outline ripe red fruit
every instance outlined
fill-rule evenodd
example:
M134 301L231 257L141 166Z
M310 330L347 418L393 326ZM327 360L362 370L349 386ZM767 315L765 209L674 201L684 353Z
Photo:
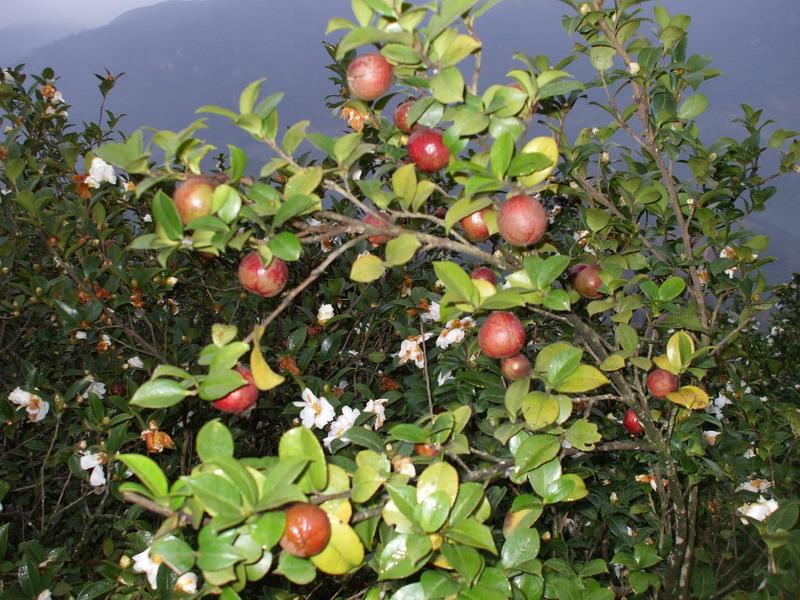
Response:
M213 194L218 182L215 178L207 176L194 176L177 185L172 197L173 202L183 224L186 225L199 218L211 214L213 210Z
M361 100L370 101L383 96L388 91L392 84L393 74L392 66L383 56L377 53L372 53L357 57L348 66L346 73L348 85L352 94Z
M412 100L408 100L397 106L393 113L393 117L394 125L402 132L407 134L411 132L412 127L408 122L408 115L409 111L416 101Z
M524 247L537 243L541 238L547 228L548 218L546 211L538 200L526 195L518 195L509 199L501 205L498 215L498 226L501 236L509 243L515 246Z
M530 377L531 373L531 365L529 360L525 355L520 353L500 360L500 368L503 376L510 381L514 381Z
M577 267L582 267L576 272L572 281L573 286L578 293L585 298L590 299L596 299L601 297L602 293L598 291L603 282L599 275L600 271L600 267L596 265L590 265L585 264L581 265L577 265L572 269L577 269Z
M649 392L656 398L662 399L666 398L667 394L676 391L679 387L679 380L678 376L666 370L658 368L652 371L648 374L646 384Z
M236 414L243 412L252 406L256 403L259 391L255 384L250 370L244 367L237 367L235 370L241 374L248 383L230 392L225 396L213 402L213 406L221 411Z
M415 454L422 457L436 457L439 453L439 449L435 446L428 444L419 443L414 445L414 450Z
M478 341L482 351L487 357L500 359L507 358L519 353L523 348L526 341L525 330L521 322L514 314L504 311L495 311L488 316L481 327L478 336Z
M364 218L364 222L369 225L376 227L385 227L391 225L392 221L390 215L384 211L380 211L380 217L368 213ZM368 240L375 248L387 242L390 238L390 236L380 235L373 235L367 238Z
M477 279L486 281L494 285L496 284L496 277L494 273L490 268L485 266L481 266L473 270L469 276L473 279Z
M118 396L122 396L126 395L126 388L124 384L120 382L116 382L112 384L110 389L112 394Z
M472 241L479 242L487 240L490 236L490 232L484 218L485 213L492 209L488 207L475 212L461 219L460 223L466 237Z
M238 270L238 276L241 284L245 289L262 297L272 297L280 293L286 285L288 280L288 267L284 261L274 256L269 265L264 265L262 258L258 251L252 251L241 260Z
M625 414L623 420L623 425L630 435L639 436L644 432L644 428L641 423L638 417L633 409L628 409Z
M436 172L443 168L448 164L450 156L450 150L443 144L442 134L439 130L422 127L417 127L412 132L409 137L407 146L408 154L419 170L426 172Z
M326 546L330 538L331 526L327 514L322 509L315 505L307 503L295 503L285 511L286 522L283 535L279 542L282 549L290 555L303 558L312 556L322 551Z

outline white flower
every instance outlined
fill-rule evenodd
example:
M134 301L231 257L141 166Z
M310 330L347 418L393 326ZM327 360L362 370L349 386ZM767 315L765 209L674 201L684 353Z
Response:
M640 71L640 66L638 62L631 62L628 66L628 70L631 75L634 76L638 75Z
M146 550L132 557L134 561L133 570L134 572L145 573L152 589L157 589L157 574L161 561L159 557L150 557L150 548L147 548Z
M152 222L152 218L151 214L148 213L143 216L143 221L147 223L148 223Z
M440 372L437 377L437 382L439 386L443 385L447 382L454 379L453 374L452 376L452 371L447 371L445 372Z
M758 501L751 503L745 503L741 506L737 508L737 512L742 515L760 521L764 521L769 515L778 510L779 506L777 502L773 499L767 501L763 496L759 496ZM740 519L744 524L748 524L747 519Z
M35 600L51 600L52 598L51 592L49 589L45 589L36 596Z
M354 426L356 420L360 414L359 410L344 406L342 409L342 414L331 424L328 435L324 438L323 442L330 451L332 442L337 439L348 444L350 440L345 436L346 432Z
M100 487L106 485L106 479L103 466L106 460L106 457L105 453L101 453L85 452L80 459L80 465L83 470L91 470L90 479L90 484L94 487Z
M754 447L750 446L745 452L743 455L743 457L748 459L753 458L757 455L756 454Z
M105 397L107 391L104 383L97 381L95 381L93 377L90 376L85 379L91 382L84 392L85 395L93 394L97 396L101 399Z
M390 460L394 471L402 475L405 475L412 478L416 476L416 470L413 461L410 457L397 454Z
M475 320L471 317L466 317L463 319L454 319L447 322L444 329L441 332L436 342L437 347L444 349L455 343L460 343L464 339L466 330L475 327Z
M716 438L722 433L719 431L709 430L702 433L702 434L706 442L711 446L716 446Z
M762 396L758 399L763 403L767 402L769 398L766 396Z
M421 315L422 322L438 322L440 319L440 305L436 302L432 302L429 307L427 311Z
M387 397L386 398L372 399L367 402L364 411L366 413L371 413L375 414L374 430L376 430L381 428L385 422L385 405L388 401Z
M49 403L45 401L39 396L23 390L18 387L8 395L9 400L20 408L25 408L30 422L38 422L44 419L49 411Z
M175 583L174 589L179 592L187 594L195 594L197 591L198 578L196 574L191 572L187 572L180 576Z
M132 368L137 369L144 369L144 364L142 360L139 356L135 356L130 358L126 361L128 365Z
M720 392L717 398L716 398L706 407L705 412L709 413L715 416L718 420L722 420L724 417L722 412L722 408L732 403L728 397L724 393Z
M412 360L419 369L424 368L425 362L424 352L420 344L432 337L433 333L427 333L424 335L410 336L401 342L401 348L395 356L399 358L399 364L404 364Z
M56 104L65 103L65 101L61 92L60 91L56 91L53 96L51 100L51 104Z
M105 182L115 185L117 181L116 175L112 166L107 163L102 159L98 157L94 157L90 167L89 174L84 181L90 188L99 188L102 183Z
M8 69L2 69L0 72L2 81L6 83L13 83L14 79L11 73Z
M317 323L322 326L333 317L335 313L332 304L322 304L318 310L317 317Z
M768 480L760 478L751 478L751 479L739 485L734 491L746 491L754 493L761 493L772 487L772 483Z
M75 334L75 338L80 340L84 340L87 339L87 333L84 331L77 331Z
M315 427L322 428L332 421L335 416L335 410L325 397L316 397L309 388L305 388L302 393L303 402L293 402L293 406L302 407L300 418L303 426L309 429Z

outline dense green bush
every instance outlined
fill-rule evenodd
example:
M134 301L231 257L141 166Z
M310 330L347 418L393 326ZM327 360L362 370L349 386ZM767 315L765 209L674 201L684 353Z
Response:
M332 19L335 105L350 129L337 138L311 132L307 120L287 127L278 120L279 93L262 96L263 80L243 90L237 111L210 105L198 110L252 134L273 156L263 165L236 146L212 160L214 148L197 137L205 118L179 131L120 133L117 116L106 110L101 123L72 127L53 72L27 76L20 68L4 70L0 90L4 139L0 146L0 264L4 294L0 300L3 454L0 470L2 598L173 598L216 594L228 598L664 598L790 598L799 594L800 538L798 527L797 282L775 291L760 274L768 239L743 227L744 217L765 207L776 175L761 172L765 152L778 152L781 173L797 170L800 147L793 131L776 130L766 139L761 112L743 106L744 138L703 143L698 120L709 104L699 87L719 73L689 48L689 18L640 1L573 3L563 25L578 41L573 54L560 61L519 53L506 81L481 83L479 19L496 1L445 0L437 6L382 0L352 0L354 20ZM502 376L486 319L506 310L520 318L533 373L511 382ZM367 102L348 94L347 66L377 47L393 68L390 92ZM409 97L409 124L440 131L450 159L442 169L426 168L406 146L414 140L396 127L391 111ZM321 506L329 532L306 559L284 537L293 503ZM263 297L242 289L239 263L250 252L271 266L288 263L288 284L282 293ZM545 207L548 231L516 247L502 206L516 195ZM255 407L229 415L212 404L247 383L235 367L247 363L260 393ZM209 186L205 216L182 219L173 197L182 181ZM606 120L569 138L570 115L592 104L605 110ZM680 378L680 389L654 398L646 377L659 368ZM488 240L473 243L459 221L482 210ZM564 69L588 58L596 79L579 83ZM496 285L467 275L478 264L491 268ZM756 326L776 302L769 336ZM117 79L98 75L103 99Z

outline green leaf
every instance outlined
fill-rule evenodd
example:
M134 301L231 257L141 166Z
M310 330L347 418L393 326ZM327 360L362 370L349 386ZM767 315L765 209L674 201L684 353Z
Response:
M513 419L517 414L522 405L525 398L528 393L530 385L530 378L525 378L513 382L508 387L505 394L504 404L508 413Z
M230 159L230 167L227 172L230 183L236 183L245 172L247 164L247 155L242 149L234 145L228 144Z
M385 252L386 256L385 265L388 267L402 265L411 260L414 256L421 244L414 234L404 233L396 238L392 239L387 243Z
M671 301L678 297L684 290L686 286L684 281L681 277L673 276L663 282L659 287L658 296L661 301Z
M404 579L417 571L424 565L431 553L432 549L431 543L427 536L413 535L397 535L388 542L377 557L378 581L390 579Z
M563 393L581 393L593 390L606 384L609 382L605 375L596 368L588 365L579 365L575 371L555 386L556 390Z
M450 513L449 522L454 523L458 522L472 515L484 499L483 487L481 483L475 482L468 482L460 485L455 502Z
M497 550L492 535L491 529L487 526L471 518L470 518L445 528L443 533L447 539L460 543L486 550L492 554L497 556Z
M293 196L302 195L310 195L316 190L322 181L323 171L321 167L308 167L291 176L287 182L284 191L284 197L290 200Z
M510 133L505 133L493 142L490 152L490 172L499 180L503 180L509 167L514 150L514 139Z
M473 200L469 198L462 198L455 202L448 210L445 216L445 223L448 230L452 228L455 224L463 218L493 204L492 198L487 197L477 199Z
M262 84L267 80L263 78L252 82L246 86L240 94L239 103L239 113L242 115L252 113Z
M587 208L584 212L584 219L589 230L593 232L598 232L606 227L610 221L610 214L605 210L594 208Z
M548 309L560 311L566 311L570 309L571 303L569 295L565 290L559 289L551 289L543 300L542 304Z
M416 493L416 498L418 503L422 503L427 497L436 492L441 491L445 493L449 500L449 506L452 506L456 499L458 491L459 483L458 473L453 466L445 462L430 464L420 475L417 482Z
M175 381L167 379L156 379L145 383L137 389L130 401L132 405L153 409L166 408L174 405L178 403L190 393L190 392L179 383Z
M266 548L272 548L281 538L284 532L286 519L284 511L264 512L256 521L250 524L248 530L253 540L257 543Z
M435 261L433 264L436 276L443 281L451 298L454 302L465 301L475 304L476 291L469 276L460 266L453 262L447 261Z
M214 206L218 216L226 223L230 223L238 216L241 209L242 203L241 197L236 189L226 184L221 184L215 188L213 198Z
M288 198L285 202L281 204L273 219L273 227L278 227L290 219L318 205L320 201L312 196L304 195L296 195Z
M171 199L159 189L153 200L152 206L153 216L156 223L162 227L166 236L171 240L180 240L183 236L183 226L179 215Z
M150 551L150 555L159 557L174 571L180 575L188 571L193 567L195 562L194 551L190 545L181 539L173 535L170 535L153 541Z
M549 394L540 391L536 391L527 394L523 399L521 406L522 415L528 427L533 430L542 429L556 422L560 413L560 406L558 400Z
M554 255L545 260L538 270L536 281L538 289L542 289L549 285L559 277L567 267L570 261L570 257L563 255Z
M161 469L156 462L146 456L135 454L122 454L117 456L118 460L124 463L155 497L165 496L168 491L168 483L166 477Z
M598 44L591 47L590 54L590 59L594 68L600 71L604 71L613 67L613 60L616 53L613 47Z
M708 100L706 96L700 93L687 97L682 103L678 109L677 117L681 120L693 120L700 116L708 108Z
M615 353L608 356L600 363L599 367L601 371L611 372L619 370L625 367L625 360L624 356L619 353Z
M561 448L559 440L556 436L544 434L539 434L524 439L517 449L514 457L518 474L523 474L551 460L557 455Z
M538 467L528 474L528 478L535 492L541 496L545 494L547 487L562 476L562 467L558 457L545 463Z
M508 176L513 177L518 177L528 175L534 172L543 170L549 168L554 162L544 154L533 152L524 152L516 155L512 160L508 169Z
M306 134L306 130L311 122L307 120L303 120L296 123L289 128L284 135L282 142L283 147L286 154L292 155L303 140Z
M575 372L578 367L582 354L581 350L568 344L554 344L549 347L558 346L558 352L553 352L549 359L546 372L546 380L549 385L556 388L560 383L570 375ZM537 364L541 354L537 355Z
M314 580L316 576L316 570L313 564L310 560L293 556L286 552L282 552L279 557L278 566L275 573L284 575L290 582L300 585L306 585Z
M408 207L414 199L417 186L416 168L414 164L410 163L399 167L392 175L392 188L395 194L405 201L403 206Z
M389 435L393 438L412 443L425 443L428 439L428 434L424 430L417 426L412 424L400 424L392 427L389 431Z
M386 270L386 267L379 257L371 254L366 254L358 257L351 266L350 277L352 281L363 283L368 283L376 280L382 277Z
M501 553L501 561L504 568L511 570L516 570L531 571L533 566L533 562L539 551L540 547L540 541L537 529L530 529L518 528L513 531L504 544Z
M210 472L187 476L186 481L195 497L212 517L221 516L226 519L244 516L241 494L235 486L223 476Z
M216 350L210 362L209 369L210 373L221 371L227 371L236 366L240 359L250 348L249 344L240 341L231 343L221 348L217 348L217 346L211 346Z
M285 231L276 235L269 241L268 245L274 256L286 261L297 261L300 257L302 253L302 246L297 236L291 232Z
M425 533L432 533L437 531L444 525L450 511L450 499L446 492L440 490L433 493L424 499L421 503L417 504L415 514L415 520Z
M247 384L247 382L239 372L231 370L223 370L221 371L216 371L204 377L199 387L198 392L201 399L209 401L217 400L234 390Z
M234 450L234 443L232 434L226 426L218 419L214 419L205 423L198 433L196 439L196 450L199 457L202 462L210 462L219 457L228 458L233 456Z
M585 419L577 419L570 427L565 434L566 441L579 450L586 452L594 450L595 446L602 438L596 425Z
M327 468L323 451L315 435L309 430L303 427L296 427L284 433L279 441L279 455L281 459L290 457L306 459L310 462L307 470L300 479L299 484L304 491L318 492L326 488L327 482Z
M440 12L436 15L432 16L427 27L426 33L429 39L434 39L452 23L464 13L477 4L478 0L449 0L442 3Z
M464 82L463 75L457 67L448 67L442 69L431 78L431 93L435 99L444 104L459 102L463 101L464 93Z
M679 331L671 336L667 344L667 358L670 366L673 373L679 373L691 364L692 357L696 348L693 339L684 331Z
M349 51L365 45L396 41L401 41L407 37L401 33L388 33L377 29L373 27L360 27L351 30L343 37L337 46L335 57L337 61L342 60Z
M442 553L448 562L464 579L468 583L477 578L484 566L484 561L479 552L472 547L460 544L456 544L444 543L441 548Z

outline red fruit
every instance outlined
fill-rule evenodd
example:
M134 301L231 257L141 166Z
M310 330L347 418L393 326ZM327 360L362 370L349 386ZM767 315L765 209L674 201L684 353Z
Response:
M490 236L490 232L483 216L492 209L488 207L477 211L461 219L460 223L466 237L472 241L479 242L487 240Z
M244 367L237 367L235 370L241 374L248 383L230 392L225 396L213 402L213 406L222 411L235 414L245 411L256 403L259 391L255 384L250 370Z
M353 60L348 66L346 73L348 85L352 94L361 100L370 101L383 96L388 91L392 84L393 74L392 66L382 55L375 53L360 56Z
M639 436L645 431L638 417L633 409L628 409L625 414L623 420L623 425L630 435Z
M501 236L509 243L515 246L524 247L537 243L541 238L547 228L548 218L546 211L538 200L526 195L518 195L509 199L500 207L498 215L498 226Z
M504 311L497 311L490 314L486 319L480 329L478 337L478 341L482 351L487 357L500 359L507 358L519 353L523 348L526 341L525 330L521 322L514 314Z
M652 371L648 374L646 383L648 390L655 398L664 399L670 393L676 391L679 387L679 380L678 376L666 370L658 368Z
M510 381L514 381L530 377L531 373L531 365L529 360L524 354L516 354L500 361L500 366L503 376Z
M213 210L213 196L214 190L218 183L216 179L208 176L194 176L177 185L172 197L173 202L183 224L186 225L199 218L211 214Z
M296 503L285 510L285 526L283 535L279 542L282 549L290 555L303 558L312 556L322 551L328 543L331 532L331 526L327 514L322 509L315 505L306 503Z
M288 280L288 268L285 262L274 256L269 265L264 265L262 258L258 251L252 251L241 260L238 270L238 276L241 284L246 290L263 297L272 297L280 293L286 285Z
M390 215L383 211L380 211L380 217L368 213L364 218L364 222L369 225L376 227L384 227L392 225L392 221ZM390 236L380 235L375 235L368 237L368 240L375 248L387 242L390 238Z
M409 136L407 147L409 157L415 164L418 169L425 172L436 172L443 168L448 164L450 156L450 150L443 144L442 134L439 130L422 127L416 127Z
M473 270L469 276L473 279L477 279L486 281L494 285L496 284L496 277L494 273L490 268L485 266L481 266Z
M427 444L417 443L414 447L415 454L422 457L436 457L439 453L439 449L435 446Z
M408 115L409 111L416 101L413 100L409 100L397 106L393 113L393 120L396 127L402 132L407 134L411 132L412 127L408 122Z
M122 396L126 395L126 389L125 385L120 382L114 382L111 387L111 394L118 396Z
M584 264L581 269L576 272L572 281L573 286L578 293L585 298L590 299L596 299L601 297L602 293L598 291L603 282L599 275L600 271L600 267L596 265L588 265ZM576 265L574 269L582 265Z

